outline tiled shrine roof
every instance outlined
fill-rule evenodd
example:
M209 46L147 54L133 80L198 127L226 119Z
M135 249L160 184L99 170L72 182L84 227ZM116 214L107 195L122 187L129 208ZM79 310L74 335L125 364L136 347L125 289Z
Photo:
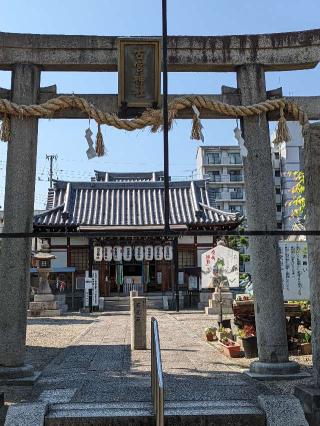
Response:
M71 226L78 227L155 227L164 225L164 185L162 181L134 182L74 182L56 181L48 193L47 210L34 217L34 226L55 227ZM234 228L242 221L242 216L238 213L232 213L219 210L214 207L214 199L212 191L206 186L205 181L180 181L170 183L169 195L170 199L170 225L184 225L188 227L200 226L205 227L225 225Z

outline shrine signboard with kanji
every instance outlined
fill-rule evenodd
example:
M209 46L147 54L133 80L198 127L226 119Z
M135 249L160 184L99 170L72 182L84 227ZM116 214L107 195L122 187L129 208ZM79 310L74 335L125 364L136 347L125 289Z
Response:
M284 300L310 300L310 285L308 273L308 265L307 242L301 242L279 241L280 253L280 258L282 277Z
M156 39L134 39L131 38L119 40L118 89L118 101L119 107L127 107L154 108L160 104L160 40Z

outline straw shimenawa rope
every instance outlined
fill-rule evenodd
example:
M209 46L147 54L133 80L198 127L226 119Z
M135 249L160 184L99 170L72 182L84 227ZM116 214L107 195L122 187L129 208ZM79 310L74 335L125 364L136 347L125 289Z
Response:
M161 128L163 121L162 110L146 109L141 116L133 119L121 119L115 114L104 112L100 110L83 98L74 96L62 96L51 99L44 103L37 105L19 105L5 99L0 99L0 113L20 118L52 118L56 112L67 109L77 109L85 113L90 118L95 120L99 125L104 124L120 129L131 131L144 128L150 126L152 132L156 132ZM294 119L304 126L308 124L308 118L306 114L299 105L284 98L279 99L267 100L257 104L245 106L236 106L217 101L214 101L204 96L198 95L178 98L174 99L168 106L169 116L169 126L177 116L179 112L194 105L200 110L203 109L214 111L222 116L238 117L247 117L278 110L282 111L280 119L284 119L283 110L292 115ZM7 120L4 120L6 127L6 133L3 125L2 134L2 140L10 140L10 130L8 126ZM287 138L286 134L280 137Z

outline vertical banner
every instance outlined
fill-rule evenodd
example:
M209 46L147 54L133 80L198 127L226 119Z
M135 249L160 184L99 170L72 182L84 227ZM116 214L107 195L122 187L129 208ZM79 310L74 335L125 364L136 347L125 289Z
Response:
M89 306L89 289L92 289L92 306L99 306L99 271L97 270L93 270L92 273L92 278L89 278L89 271L86 271L85 276L85 283L84 302L84 306Z
M94 278L90 278L89 275L88 271L86 271L85 283L84 296L84 305L85 307L89 307L89 290L92 289L93 279Z
M279 241L280 253L280 262L281 266L284 300L310 300L310 285L308 273L308 266L307 243L303 242Z

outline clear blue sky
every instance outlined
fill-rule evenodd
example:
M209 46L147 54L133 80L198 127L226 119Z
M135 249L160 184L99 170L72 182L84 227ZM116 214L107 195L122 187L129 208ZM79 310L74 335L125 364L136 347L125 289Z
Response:
M112 35L126 36L143 35L161 35L161 0L119 0L111 1L93 0L89 1L79 0L54 1L40 0L1 0L0 31L29 33ZM58 160L55 166L55 173L60 179L85 180L92 176L94 169L115 171L162 170L162 134L150 134L148 130L131 133L108 128L103 131L108 156L88 161L85 152L87 148L83 133L88 126L88 120L40 120L39 128L36 197L35 208L43 208L47 189L48 163L45 159L45 154L58 154ZM241 2L234 0L168 0L168 35L212 35L278 32L302 30L319 27L319 0L270 0L265 2L254 0L245 0ZM117 77L115 73L66 73L42 72L41 86L56 84L59 93L117 93ZM197 142L190 140L191 121L179 121L170 133L170 172L172 176L190 176L195 166ZM222 85L236 86L235 73L169 73L169 93L219 93ZM320 95L320 74L318 66L315 70L267 74L267 89L283 86L284 95ZM204 121L205 144L235 144L233 137L234 120ZM6 145L0 144L0 206L3 206L5 178ZM0 72L0 86L10 88L10 72Z

